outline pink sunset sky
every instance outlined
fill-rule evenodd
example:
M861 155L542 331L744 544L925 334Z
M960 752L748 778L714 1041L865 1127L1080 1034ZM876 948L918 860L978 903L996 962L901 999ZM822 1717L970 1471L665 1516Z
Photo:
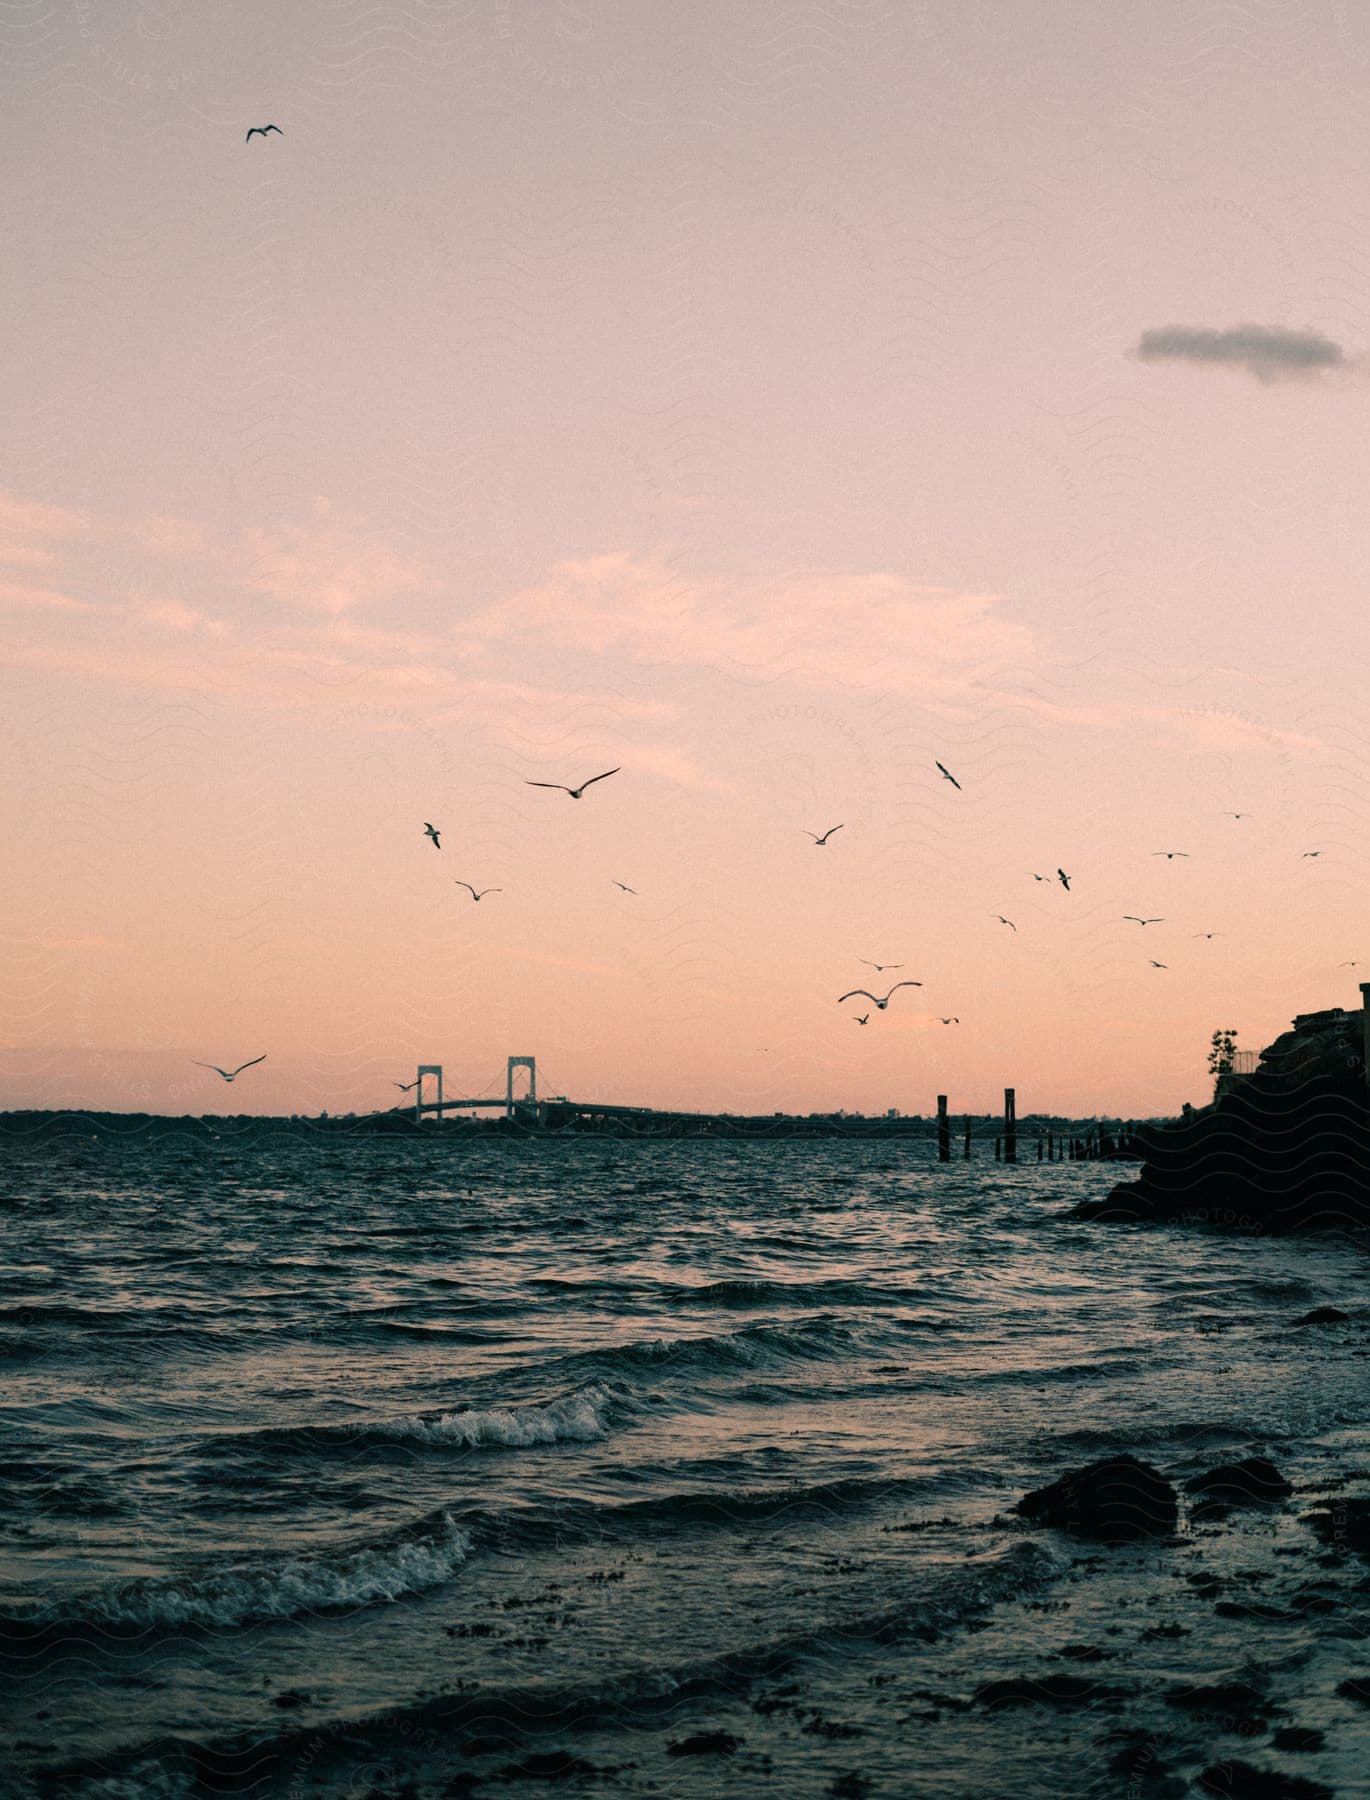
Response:
M750 1110L996 1108L1147 1115L1205 1099L1208 1034L1229 1025L1257 1049L1301 1011L1359 1002L1368 882L1370 351L1370 16L1345 6L971 4L680 6L492 0L482 7L61 2L5 27L0 492L0 822L5 846L0 1107L345 1113L391 1104L419 1061L444 1064L448 1094L490 1090L510 1053L535 1054L543 1090L608 1101ZM873 978L862 957L920 981L860 1028L836 996ZM617 764L579 803L527 781L575 782ZM191 1059L228 1065L268 1056L230 1089ZM475 905L455 880L503 889Z

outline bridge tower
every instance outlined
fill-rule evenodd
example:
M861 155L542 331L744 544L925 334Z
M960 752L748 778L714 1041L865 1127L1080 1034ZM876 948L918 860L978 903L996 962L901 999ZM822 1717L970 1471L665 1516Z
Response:
M526 1097L529 1102L537 1103L535 1056L509 1056L507 1064L507 1085L506 1116L512 1118L514 1114L514 1071L520 1067L528 1071L528 1085Z
M441 1109L443 1101L443 1069L441 1065L418 1065L415 1107L415 1116L416 1124L421 1122L425 1076L433 1076L436 1080L438 1108ZM438 1116L441 1122L442 1113L440 1109Z

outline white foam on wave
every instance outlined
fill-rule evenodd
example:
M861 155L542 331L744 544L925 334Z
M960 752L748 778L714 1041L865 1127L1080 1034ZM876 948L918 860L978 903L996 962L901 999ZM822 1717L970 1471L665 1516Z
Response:
M444 1513L431 1531L399 1535L387 1541L271 1562L235 1564L176 1579L151 1578L129 1583L91 1598L81 1609L81 1617L101 1624L161 1629L180 1627L228 1628L399 1599L446 1583L467 1559L471 1549L470 1536Z
M484 1446L522 1447L597 1440L605 1436L612 1397L603 1387L591 1386L543 1405L460 1411L429 1418L418 1417L396 1420L377 1428L385 1436L472 1448Z

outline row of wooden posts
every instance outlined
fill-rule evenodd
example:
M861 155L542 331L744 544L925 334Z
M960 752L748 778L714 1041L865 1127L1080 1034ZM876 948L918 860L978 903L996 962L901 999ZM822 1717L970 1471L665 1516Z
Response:
M1093 1160L1118 1149L1131 1148L1131 1127L1119 1141L1099 1129L1082 1138L1051 1132L1038 1135L1036 1141L1036 1161ZM1006 1087L1004 1105L1004 1131L994 1139L995 1161L1018 1162L1018 1146L1015 1089ZM937 1132L938 1160L945 1163L951 1159L951 1128L946 1095L937 1095ZM963 1157L968 1160L971 1156L972 1135L970 1115L966 1115L963 1122L964 1132Z

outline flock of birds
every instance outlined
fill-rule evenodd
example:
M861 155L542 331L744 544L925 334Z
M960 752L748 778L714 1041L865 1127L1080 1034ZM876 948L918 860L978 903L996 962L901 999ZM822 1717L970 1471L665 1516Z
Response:
M838 1005L849 999L868 998L881 1011L885 1011L893 994L899 987L920 987L922 983L910 979L896 984L882 998L864 989L853 990L839 997ZM943 779L959 792L963 791L961 783L940 761L935 760L935 767ZM1124 920L1142 925L1164 922L1164 918L1123 915ZM1066 891L1071 891L1071 876L1059 865L1054 876ZM821 836L806 832L820 848L842 825L835 825ZM1189 853L1176 850L1160 850L1152 854L1172 860L1189 857ZM1003 925L1016 932L1017 924L1002 913L995 913L995 917ZM936 1015L942 1025L958 1025L960 1017ZM860 1027L869 1023L870 1014L854 1015L854 1022ZM1032 871L1035 882L1050 882L1053 877ZM1167 969L1169 965L1153 958L1149 960L1152 967L1159 970ZM886 967L898 970L903 964L882 965L870 963L879 973ZM1213 932L1194 933L1195 937L1210 939L1223 934ZM1250 815L1232 811L1223 815L1238 820ZM1304 852L1305 857L1321 856L1321 851Z
M922 987L923 983L908 978L893 985L882 997L860 987L839 996L837 1004L864 997L880 1012L886 1011L894 994L902 988ZM589 787L620 772L621 765L590 778L575 787L550 782L528 781L524 784L559 791L578 801ZM238 1075L266 1060L265 1054L230 1070L197 1061L196 1066L211 1068L230 1084ZM500 887L478 888L462 879L455 881L470 894L472 901L478 903L490 894L504 892ZM805 831L817 848L825 847L836 833L846 827L840 823L830 827L821 834ZM280 126L271 123L247 129L245 143L255 135L282 134ZM934 762L939 775L960 793L961 782L939 760ZM1163 917L1123 915L1124 920L1143 926L1165 922ZM441 830L429 821L422 828L437 849L441 849ZM1172 861L1178 858L1188 859L1189 853L1176 850L1160 850L1152 854ZM1071 890L1071 876L1059 866L1054 877L1067 891ZM881 964L859 959L880 973L901 968L903 964ZM1017 924L1001 913L994 915L1000 923L1016 932ZM638 891L617 879L612 884L626 894L636 895ZM960 1017L936 1015L943 1025L959 1025ZM853 1017L858 1027L869 1024L870 1011ZM1251 816L1242 812L1226 812L1224 816L1238 821ZM418 1083L392 1083L403 1092L412 1091ZM1209 940L1224 934L1202 931L1193 936ZM1153 958L1148 961L1154 969L1165 970L1169 965ZM1033 880L1048 883L1053 877L1033 871ZM1321 850L1304 851L1303 858L1319 858ZM1353 961L1340 966L1357 966Z
M837 1005L864 998L879 1012L887 1011L894 994L905 988L922 988L923 982L908 977L893 984L882 996L862 987L850 990L838 997ZM621 765L591 777L575 786L552 782L527 780L524 785L562 792L578 802L589 787L621 772ZM195 1066L211 1069L227 1083L266 1060L265 1053L231 1070L196 1060ZM477 904L488 895L505 891L499 887L477 888L468 881L456 879L454 884L465 889ZM1123 920L1145 927L1166 922L1162 915L1122 915ZM821 849L845 825L838 823L821 834L803 831ZM856 959L879 974L902 969L905 965ZM440 828L425 820L422 833L438 849L442 849ZM1159 850L1151 854L1170 861L1189 858L1189 853L1179 850ZM938 760L934 767L960 793L961 782ZM1054 879L1070 892L1072 876L1058 866ZM870 1022L871 1011L850 1015L856 1025L864 1027ZM944 1027L961 1023L957 1015L934 1015ZM1002 913L994 914L1000 924L1016 932L1017 924ZM419 1086L417 1081L406 1083L396 1081L391 1084L406 1094ZM636 889L616 879L611 883L625 894L637 896ZM1205 930L1191 936L1208 941L1225 934ZM1238 821L1252 816L1242 812L1226 812L1222 815ZM1031 871L1035 882L1050 882L1054 877ZM1167 970L1168 964L1150 957L1151 968ZM1321 856L1321 849L1302 852L1304 860ZM277 126L252 128L263 133ZM1354 960L1338 966L1358 967Z

